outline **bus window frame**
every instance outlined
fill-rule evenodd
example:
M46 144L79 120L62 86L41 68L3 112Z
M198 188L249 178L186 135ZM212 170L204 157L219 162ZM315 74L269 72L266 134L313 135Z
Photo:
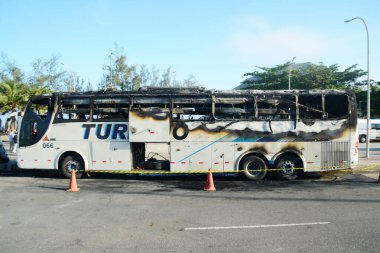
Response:
M55 113L53 123L51 124L56 124L72 122L90 122L92 117L92 104L93 106L92 100L92 96L74 96L70 97L64 96L58 96L57 101L57 109ZM84 101L82 100L87 99L89 100L89 116L86 120L86 118L77 118L79 119L72 118L66 119L57 117L62 113L63 116L63 112L61 112L62 108L62 101L65 99L69 99L67 100L74 99L72 100L77 99ZM83 112L78 112L78 114L81 113L85 113L87 109L86 107L85 109L83 109ZM74 106L81 103L72 103ZM77 111L81 111L82 109L76 109ZM77 113L75 112L68 112L71 113Z

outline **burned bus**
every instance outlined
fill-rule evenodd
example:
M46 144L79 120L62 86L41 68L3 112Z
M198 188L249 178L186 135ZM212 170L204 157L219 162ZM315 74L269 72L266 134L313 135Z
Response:
M18 166L24 169L52 169L59 170L68 177L74 168L78 177L87 172L98 171L142 173L148 172L163 173L203 173L210 169L214 172L227 173L240 173L250 180L262 180L271 169L280 177L286 179L295 179L302 172L315 172L356 167L358 160L357 112L355 95L351 91L333 90L282 90L278 91L244 90L219 91L200 88L162 88L146 87L137 91L119 92L115 91L72 93L57 93L34 96L30 100L24 112L20 128L17 158Z

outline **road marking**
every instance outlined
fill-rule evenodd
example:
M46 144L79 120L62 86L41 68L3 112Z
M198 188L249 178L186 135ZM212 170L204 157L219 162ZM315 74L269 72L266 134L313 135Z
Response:
M331 223L329 222L313 222L309 223L301 223L283 224L263 225L242 226L236 226L216 227L194 227L184 228L183 230L187 231L194 230L214 230L233 229L246 229L263 228L282 227L304 226L315 225L325 225Z

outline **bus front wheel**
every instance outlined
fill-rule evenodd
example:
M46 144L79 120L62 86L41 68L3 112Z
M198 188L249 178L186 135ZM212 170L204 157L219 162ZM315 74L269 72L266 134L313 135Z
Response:
M252 155L243 159L241 163L241 170L243 170L243 174L246 179L256 181L261 180L266 176L267 172L267 165L263 159L259 157Z
M366 141L366 135L362 134L364 135L360 135L359 138L359 142L361 143L365 143Z
M60 169L63 175L67 178L71 178L71 176L72 170L76 170L76 178L81 178L83 175L84 165L83 160L79 155L75 154L69 154L71 155L66 155L62 160L60 164Z
M298 157L294 155L291 155L287 154L289 155L284 155L279 158L278 159L275 164L275 169L276 167L275 173L279 178L289 180L293 180L297 178L301 172L302 163Z

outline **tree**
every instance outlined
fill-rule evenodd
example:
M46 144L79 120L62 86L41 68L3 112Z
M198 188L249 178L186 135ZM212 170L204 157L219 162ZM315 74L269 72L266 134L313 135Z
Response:
M154 66L150 70L144 65L141 66L128 64L126 55L124 49L115 44L114 48L110 56L110 64L102 66L104 70L102 79L98 86L99 89L103 89L110 86L111 80L112 78L112 88L118 90L124 91L131 90L136 90L143 86L177 87L186 86L192 86L196 85L196 81L195 76L191 75L181 83L176 80L176 71L172 71L171 67L167 68L160 76L160 71ZM112 71L112 77L110 76Z
M160 71L155 68L157 67L153 66L152 65L151 75L151 79L150 86L158 86L159 82L159 73Z
M33 72L30 78L30 83L38 86L43 89L46 89L56 91L61 91L66 90L66 86L65 79L67 80L66 71L63 71L61 65L59 61L59 56L53 56L49 59L39 58L33 62L32 67L33 65Z
M141 85L144 86L149 86L149 82L151 78L151 75L148 69L145 65L141 65L140 68L140 72L139 74L141 78Z
M162 87L169 87L171 83L171 69L170 67L165 71L163 72L161 81L159 82L159 86Z
M110 65L104 65L103 68L105 70L104 81L106 85L105 86L109 87L112 81L112 88L123 91L130 90L132 89L132 82L136 75L136 65L128 65L127 61L127 57L125 53L124 54L124 49L115 44L110 56ZM137 82L135 78L134 84L137 85ZM112 79L111 77L111 71L112 73Z
M244 76L252 76L242 82L246 89L269 89L273 90L278 89L288 89L289 71L291 75L291 89L327 89L336 88L340 89L349 88L351 89L359 84L358 79L366 74L363 70L357 69L357 65L354 65L348 68L343 71L339 71L339 66L336 64L327 66L322 63L315 64L309 63L297 64L293 64L290 62L286 62L288 63L277 65L274 67L259 67L260 71L256 71L244 74Z
M182 85L185 87L192 87L197 85L197 81L194 76L195 75L190 75L188 78L184 79Z
M134 68L131 73L132 80L131 81L131 90L137 90L141 87L142 81L142 80L141 76L137 73L136 68Z
M367 113L367 80L361 80L367 73L362 70L357 68L357 65L353 65L340 72L339 65L335 64L328 66L321 63L317 64L308 63L304 64L292 64L288 61L287 63L271 67L259 67L260 71L256 71L244 74L251 77L242 82L238 89L267 89L271 90L280 89L288 89L289 68L291 71L291 89L349 89L355 92L358 105L358 113L360 117L364 117ZM380 83L371 79L371 118L380 117Z
M371 100L371 105L370 103L371 109L370 114L371 118L379 118L380 116L380 83L375 81L371 80L371 92L370 96ZM356 98L358 106L358 116L361 117L366 117L367 113L367 91L366 89L367 85L367 81L364 81L360 83L359 87L355 88Z
M85 91L93 91L93 87L91 82L89 81L88 80L86 87L85 86Z
M62 90L65 91L74 92L83 91L84 89L84 81L82 78L80 81L80 77L74 72L66 72L63 81L65 84L66 90Z
M9 62L5 62L5 69L1 71L0 86L0 112L5 113L24 109L29 97L28 95L27 84L23 83L24 75L20 68Z

